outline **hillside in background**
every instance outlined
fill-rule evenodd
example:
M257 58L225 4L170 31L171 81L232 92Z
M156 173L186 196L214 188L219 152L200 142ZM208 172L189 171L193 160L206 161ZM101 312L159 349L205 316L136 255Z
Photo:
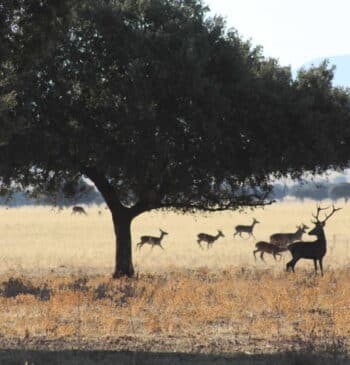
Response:
M301 66L308 69L312 66L318 66L324 59L328 59L331 65L336 65L335 75L333 83L334 86L350 87L350 54L346 55L342 55L329 57L320 58L309 61ZM296 69L294 73L296 76Z

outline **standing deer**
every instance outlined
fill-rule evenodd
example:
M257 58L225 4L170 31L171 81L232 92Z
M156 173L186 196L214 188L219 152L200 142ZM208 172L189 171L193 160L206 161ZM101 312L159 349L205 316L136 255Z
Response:
M239 234L239 236L243 238L242 233L247 233L249 238L249 236L252 236L254 239L255 237L253 231L255 224L260 223L259 221L254 218L253 219L253 223L250 225L238 225L235 227L235 231L236 231L233 236L234 239L236 235Z
M273 244L278 245L276 246L287 248L287 246L295 241L300 240L302 237L303 233L305 233L307 228L308 229L310 228L303 223L299 226L297 226L297 231L294 233L276 233L270 236L270 242Z
M164 236L169 234L161 229L160 228L160 233L161 231L160 237L148 236L141 236L141 241L138 243L137 243L136 247L140 250L143 245L146 244L150 244L152 249L153 249L154 246L158 246L164 250L163 245L162 247L161 242Z
M274 244L262 241L260 241L256 243L256 250L253 251L253 253L256 260L256 253L259 252L260 252L260 257L263 262L264 260L263 256L265 252L273 255L275 260L277 255L281 258L283 256L279 253L287 250L284 248L282 248Z
M73 206L72 211L71 215L72 214L82 214L87 215L86 211L85 210L82 206Z
M314 267L316 275L317 273L317 260L319 263L321 274L323 277L323 266L322 261L327 251L327 244L324 229L327 220L337 211L342 208L335 208L333 204L331 213L322 221L319 220L319 214L321 210L325 210L329 208L321 208L319 205L317 208L317 215L313 215L316 220L312 222L316 225L308 234L317 236L317 240L312 242L296 242L288 246L288 248L293 256L292 260L287 263L286 268L288 272L290 268L294 273L294 268L299 259L310 259L314 261Z
M224 235L221 230L218 230L218 234L215 236L210 235L205 233L199 233L197 236L197 242L201 249L203 249L202 244L201 246L201 241L207 242L207 249L209 249L214 242L220 237L224 237Z

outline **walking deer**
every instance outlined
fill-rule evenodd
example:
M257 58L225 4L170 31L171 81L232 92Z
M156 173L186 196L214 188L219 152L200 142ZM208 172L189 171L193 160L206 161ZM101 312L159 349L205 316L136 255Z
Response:
M72 211L71 215L72 214L82 214L87 215L86 211L85 210L82 206L73 206Z
M317 273L317 260L319 263L320 270L323 277L323 265L322 261L327 251L327 243L324 231L324 228L327 221L335 212L340 210L342 208L335 208L333 204L331 213L322 221L320 221L319 216L321 210L325 210L330 207L322 208L319 206L317 206L317 214L313 215L316 220L312 222L316 225L308 234L310 235L314 235L317 237L316 241L310 242L296 242L288 246L293 258L286 264L286 269L288 272L291 268L294 273L294 268L297 262L301 259L310 259L314 261L314 267L316 275Z
M273 255L275 260L277 255L281 258L283 256L279 253L287 250L284 248L282 248L274 244L263 241L260 241L256 243L256 250L253 251L253 253L256 260L256 253L260 252L260 257L263 262L265 260L263 259L264 253L268 253Z
M239 236L243 238L242 233L247 233L249 238L251 235L254 239L255 237L253 231L255 224L261 223L259 221L254 218L253 219L253 223L250 225L238 225L235 227L235 231L236 231L233 236L235 238L236 235L239 234Z
M276 246L287 248L287 246L295 241L300 240L301 240L302 236L302 235L307 231L305 230L310 228L304 224L299 225L301 226L297 226L297 229L295 233L276 233L270 236L270 242L273 244L278 245Z
M141 241L138 243L137 243L136 247L140 250L143 245L146 244L150 244L152 249L153 249L154 246L158 246L162 249L164 250L163 245L162 247L161 242L164 236L169 234L161 229L160 228L161 235L160 233L160 237L148 236L141 236Z
M209 249L214 242L220 237L224 237L224 235L221 230L218 230L218 234L215 236L204 233L199 233L197 236L198 239L197 240L198 245L203 249L202 244L201 246L201 241L203 241L207 243L207 249Z

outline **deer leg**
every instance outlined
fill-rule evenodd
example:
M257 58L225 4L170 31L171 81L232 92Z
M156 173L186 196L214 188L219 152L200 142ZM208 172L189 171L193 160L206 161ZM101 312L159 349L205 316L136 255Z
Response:
M314 267L315 273L317 276L317 259L312 260L314 261Z
M294 268L297 262L299 261L300 257L293 259L293 264L292 268L293 272L295 272Z
M137 242L136 249L140 250L142 245L142 242L139 242L138 244Z
M260 256L261 260L265 262L264 257L263 259L264 254L264 250L263 252L262 250Z
M233 235L233 238L235 238L235 236L240 232L236 231Z
M162 247L161 243L159 243L159 247L163 250L164 250L163 245Z
M197 242L200 248L203 249L202 245L201 244L201 240L197 240Z
M289 270L291 267L294 272L294 268L292 267L293 259L287 263L286 266L286 270L287 272L291 270Z
M256 262L256 253L260 251L257 249L258 250L254 250L253 252L255 260Z
M289 271L290 267L294 273L295 272L294 267L297 262L300 258L294 258L286 264L286 271Z
M322 257L320 260L319 258L319 263L321 274L322 277L323 275L323 266L322 259L323 261Z
M282 257L282 255L278 252L273 252L274 257L277 262L277 255L278 257L279 255L279 260L278 261L281 261Z

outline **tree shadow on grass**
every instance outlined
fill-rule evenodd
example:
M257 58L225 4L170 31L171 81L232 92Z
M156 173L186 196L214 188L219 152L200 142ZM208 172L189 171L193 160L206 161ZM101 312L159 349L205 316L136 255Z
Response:
M102 365L112 364L121 365L205 365L280 365L310 365L314 364L321 365L341 365L350 364L350 358L331 356L324 356L293 353L258 355L214 355L194 354L172 353L128 352L98 351L40 351L4 350L0 352L0 364L5 365L48 365L76 365L80 364L87 365L93 365L97 364Z

